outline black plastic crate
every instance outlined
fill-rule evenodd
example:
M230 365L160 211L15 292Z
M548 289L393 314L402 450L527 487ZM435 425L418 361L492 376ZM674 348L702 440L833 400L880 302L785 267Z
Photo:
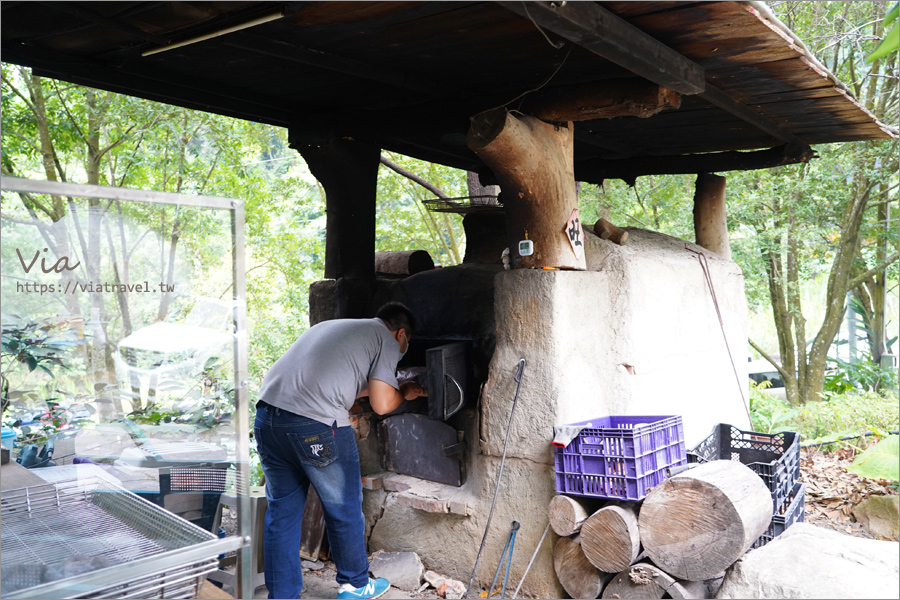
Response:
M773 516L767 531L759 537L752 547L752 549L760 548L782 533L793 524L799 522L804 522L805 514L805 487L803 483L797 482L785 502Z
M728 424L717 424L709 436L694 448L688 452L688 463L702 463L717 460L734 460L746 465L759 475L766 484L772 495L773 501L773 512L777 513L793 491L800 478L799 451L799 434L792 432L782 432L775 434L742 431Z

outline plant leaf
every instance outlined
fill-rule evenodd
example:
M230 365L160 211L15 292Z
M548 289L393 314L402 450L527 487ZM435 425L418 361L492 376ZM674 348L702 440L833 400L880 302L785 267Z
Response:
M858 456L846 469L868 479L886 479L896 481L900 478L900 435L890 435Z
M867 62L873 62L873 61L884 57L898 50L898 40L900 40L900 29L898 29L899 23L894 23L894 25L878 46L866 59Z

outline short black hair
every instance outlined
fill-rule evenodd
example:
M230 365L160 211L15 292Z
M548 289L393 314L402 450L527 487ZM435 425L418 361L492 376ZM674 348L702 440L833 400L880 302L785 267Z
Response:
M383 321L390 331L395 332L402 328L406 330L410 335L413 331L415 326L415 320L412 311L406 306L399 302L389 302L380 307L375 316Z

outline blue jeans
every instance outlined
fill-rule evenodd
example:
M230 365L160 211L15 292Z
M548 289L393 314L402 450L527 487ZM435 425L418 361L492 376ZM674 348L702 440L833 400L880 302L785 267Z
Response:
M350 427L333 427L262 403L258 406L254 428L257 449L265 475L268 506L265 519L264 549L265 579L269 598L298 599L302 590L302 574L299 554L302 518L309 483L313 485L321 501L331 554L337 570L337 582L361 587L368 583L369 566L366 549L364 517L362 511L362 490L359 457L354 434Z

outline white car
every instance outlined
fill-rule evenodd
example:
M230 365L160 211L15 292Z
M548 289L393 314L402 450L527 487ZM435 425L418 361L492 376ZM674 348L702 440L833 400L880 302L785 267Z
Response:
M158 322L138 330L120 341L115 354L117 379L138 394L143 380L149 377L149 394L153 395L159 383L172 381L189 385L199 378L210 359L233 359L234 334L232 304L215 298L200 297L183 323Z

